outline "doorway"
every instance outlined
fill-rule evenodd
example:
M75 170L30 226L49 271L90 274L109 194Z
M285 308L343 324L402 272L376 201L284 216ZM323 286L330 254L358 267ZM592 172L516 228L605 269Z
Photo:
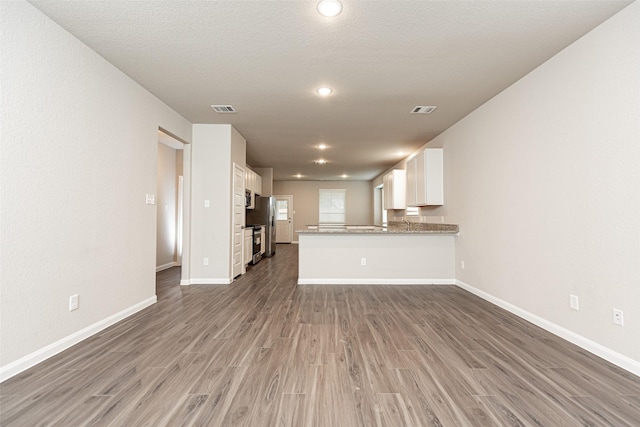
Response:
M276 203L276 243L292 243L293 231L293 195L275 195Z
M183 144L161 131L158 132L157 175L156 202L156 273L173 267L181 265L182 255L183 190Z

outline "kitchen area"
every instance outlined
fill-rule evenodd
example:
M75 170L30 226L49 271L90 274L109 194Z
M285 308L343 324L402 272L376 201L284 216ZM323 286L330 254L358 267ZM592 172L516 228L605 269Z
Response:
M275 197L271 196L262 196L263 192L262 187L262 176L258 174L247 166L245 169L245 224L243 232L243 261L245 268L250 265L255 265L264 257L270 257L276 254L276 244Z

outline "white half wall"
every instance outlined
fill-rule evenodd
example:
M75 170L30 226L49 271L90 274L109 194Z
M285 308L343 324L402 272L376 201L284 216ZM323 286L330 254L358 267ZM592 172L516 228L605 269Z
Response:
M461 224L456 249L456 279L468 286L546 322L585 339L636 363L636 374L640 371L640 44L640 1L630 5L453 126L430 143L428 147L445 147L445 183L448 214L447 221ZM624 328L612 323L613 308L624 310ZM571 310L569 303L569 294L578 295L580 311ZM460 261L465 261L465 269L460 269Z
M299 233L299 265L298 284L455 284L455 236L430 234L326 233Z
M0 378L15 374L41 359L55 343L68 342L123 313L128 315L155 300L156 206L145 204L145 194L156 194L158 127L163 127L187 142L191 140L191 124L97 54L26 2L0 2L0 131L1 135L0 186L0 272ZM79 294L79 309L69 313L69 296Z

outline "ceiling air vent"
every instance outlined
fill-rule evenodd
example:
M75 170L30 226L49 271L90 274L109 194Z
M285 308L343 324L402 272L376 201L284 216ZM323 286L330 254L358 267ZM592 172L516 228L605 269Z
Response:
M212 108L218 113L227 113L227 114L231 113L235 113L237 112L232 105L211 105Z
M412 109L411 114L429 114L433 112L437 107L435 106L417 106Z

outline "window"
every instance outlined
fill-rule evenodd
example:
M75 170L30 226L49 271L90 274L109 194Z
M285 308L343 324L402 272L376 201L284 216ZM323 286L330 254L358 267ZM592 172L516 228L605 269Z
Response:
M418 216L419 214L419 208L417 207L407 207L405 213L406 216Z
M288 218L288 200L286 199L278 199L276 202L276 220L287 220Z
M319 224L345 224L346 220L345 198L346 194L346 189L319 189Z

